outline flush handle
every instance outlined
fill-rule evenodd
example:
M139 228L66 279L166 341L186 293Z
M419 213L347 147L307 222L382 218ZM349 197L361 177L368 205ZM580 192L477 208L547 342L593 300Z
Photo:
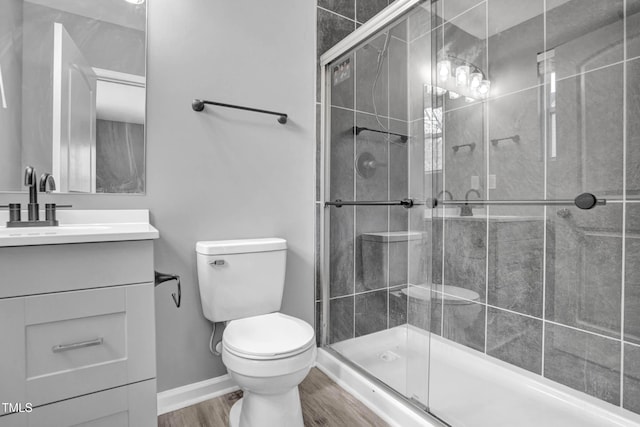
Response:
M211 262L210 261L210 265L216 266L220 266L225 265L225 261L221 259L217 260L215 260Z

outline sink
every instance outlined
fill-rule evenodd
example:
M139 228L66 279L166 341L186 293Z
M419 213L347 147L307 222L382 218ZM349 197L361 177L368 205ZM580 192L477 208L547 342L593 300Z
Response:
M156 239L159 235L158 231L149 222L149 210L76 210L60 212L58 216L60 226L32 227L12 227L0 226L0 247L76 243ZM8 212L0 212L0 224L5 224L8 217Z

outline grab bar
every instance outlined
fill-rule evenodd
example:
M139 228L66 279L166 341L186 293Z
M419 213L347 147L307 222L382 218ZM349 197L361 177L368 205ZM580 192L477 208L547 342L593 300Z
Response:
M330 202L325 202L325 207L330 206L334 206L338 208L345 206L402 206L407 209L412 207L416 204L413 199L407 198L406 199L389 201L345 201L338 199L334 201Z
M255 112L264 114L275 115L279 116L277 120L279 124L286 124L288 119L288 115L284 113L276 112L272 111L241 106L217 102L205 100L198 99L194 99L192 103L192 109L197 112L200 112L204 110L205 104L213 105L222 107L242 110L247 111Z
M594 195L590 193L582 193L572 200L568 199L552 200L435 200L433 207L440 205L444 206L451 205L457 206L472 205L479 205L483 206L490 205L504 205L508 206L513 205L528 205L532 206L539 205L543 206L547 205L560 206L574 205L580 209L587 210L594 208L596 206L602 206L606 205L607 201L606 199L599 199Z

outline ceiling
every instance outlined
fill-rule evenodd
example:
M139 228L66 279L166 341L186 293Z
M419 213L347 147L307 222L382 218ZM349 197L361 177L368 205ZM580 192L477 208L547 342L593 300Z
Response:
M145 31L146 25L146 2L140 5L134 5L124 0L24 0L27 2L40 5L78 15L97 20L107 22L141 31Z

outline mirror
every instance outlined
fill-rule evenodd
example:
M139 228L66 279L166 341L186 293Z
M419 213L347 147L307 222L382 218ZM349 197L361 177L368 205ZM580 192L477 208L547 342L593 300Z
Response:
M145 193L146 21L146 0L1 0L0 5L0 191L27 191L22 182L26 165L35 167L37 174L53 173L58 193Z

